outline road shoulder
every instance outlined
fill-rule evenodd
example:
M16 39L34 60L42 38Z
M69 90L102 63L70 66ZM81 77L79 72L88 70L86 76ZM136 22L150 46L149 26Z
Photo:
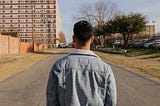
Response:
M110 63L124 68L128 70L131 70L132 72L137 73L146 77L150 79L152 79L158 81L160 80L160 66L159 68L160 63L158 62L154 62L143 59L140 59L136 57L128 57L120 55L106 54L108 53L94 52L98 55L103 59Z

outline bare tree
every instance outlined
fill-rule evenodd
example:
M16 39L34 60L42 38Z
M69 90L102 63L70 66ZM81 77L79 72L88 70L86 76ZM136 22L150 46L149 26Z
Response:
M12 25L9 27L7 28L3 26L5 25L0 25L0 33L2 33L4 35L10 35L16 37L17 37L18 29L19 28L15 27ZM4 29L5 29L5 30L4 31Z
M66 44L66 40L65 35L61 30L59 33L59 37L61 38L59 38L61 43L62 43Z
M110 20L112 17L120 13L120 12L117 8L116 4L108 0L101 0L99 1L94 4L87 4L82 6L79 11L78 14L76 14L72 17L76 20L78 20L82 19L86 20L90 22L94 25L95 25L95 26L100 24L101 25L106 21Z
M0 33L4 32L3 31L3 27L0 23Z

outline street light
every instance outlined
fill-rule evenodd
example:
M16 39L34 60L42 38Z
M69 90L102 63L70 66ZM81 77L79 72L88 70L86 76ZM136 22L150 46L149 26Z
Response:
M154 26L153 25L154 34L154 38L156 34L155 28L155 25L156 21L152 21L152 22Z

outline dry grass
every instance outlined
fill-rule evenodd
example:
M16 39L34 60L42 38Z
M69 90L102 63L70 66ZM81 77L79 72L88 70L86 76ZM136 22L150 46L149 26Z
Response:
M51 55L50 53L55 53L61 51L61 49L54 49L50 50L42 51L49 54L37 53L32 53L20 54L10 55L0 56L0 81L1 81L8 78L9 77L15 74L23 71L35 63Z
M152 58L148 59L144 59L143 57L149 57L147 56L149 55L145 55L136 57L128 57L120 55L115 55L98 52L94 52L98 55L102 58L103 58L113 63L121 65L132 69L136 71L140 72L149 76L151 76L155 78L160 79L160 66L159 57L156 59L157 58L151 59Z

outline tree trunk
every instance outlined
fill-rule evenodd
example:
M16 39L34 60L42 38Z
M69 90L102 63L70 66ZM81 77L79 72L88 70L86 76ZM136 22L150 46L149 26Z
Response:
M123 34L124 46L124 48L127 48L128 46L128 36L124 34Z
M128 42L130 38L130 36L133 34L129 35L123 35L124 39L124 47L127 48L128 48Z
M100 41L102 48L104 45L104 40L105 42L104 35L100 35Z
M95 39L96 45L100 45L100 42L98 37L96 35Z

